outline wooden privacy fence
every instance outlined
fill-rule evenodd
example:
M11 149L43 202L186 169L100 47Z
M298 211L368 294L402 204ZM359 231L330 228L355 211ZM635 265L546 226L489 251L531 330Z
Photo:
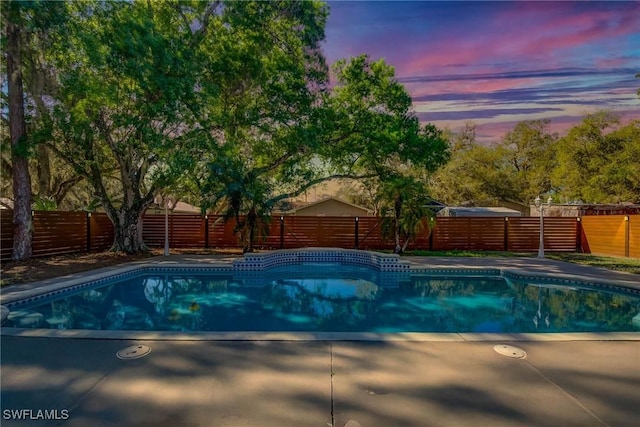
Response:
M625 257L640 258L640 215L601 215L597 216L584 216L581 220L582 225L580 238L582 247L584 252L601 255L609 255Z
M327 217L283 216L271 218L267 224L268 232L264 234L262 225L256 234L255 247L263 248L336 247L366 249L391 249L394 245L393 237L383 234L383 219L376 217ZM410 244L408 249L446 250L537 251L539 242L539 219L535 217L443 217L436 219L436 225L432 232L426 226ZM544 243L546 251L580 252L640 258L640 215L614 215L610 216L560 217L544 217ZM114 238L113 227L106 214L100 213L35 211L33 217L33 257L103 250L110 248ZM224 221L220 216L208 216L175 214L169 216L169 245L174 248L236 248L241 246L235 231L235 220ZM161 214L143 216L143 238L149 247L163 247L165 238L165 216ZM10 259L13 241L12 211L0 210L0 254L2 261Z
M37 257L94 251L103 251L110 248L113 243L114 237L112 224L105 213L68 212L48 211L34 211L33 216L33 229L32 246L33 256ZM3 261L11 258L13 239L12 211L6 210L0 210L0 257Z

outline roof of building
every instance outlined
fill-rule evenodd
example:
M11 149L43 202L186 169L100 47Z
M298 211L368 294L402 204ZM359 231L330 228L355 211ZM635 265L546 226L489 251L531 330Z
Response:
M438 214L440 216L521 216L522 212L504 207L472 207L450 206L442 209Z
M178 201L173 209L170 210L173 212L178 212L187 213L200 214L201 212L200 208L192 205L185 202ZM164 206L155 203L150 205L147 209L156 210L164 210Z
M329 201L335 201L339 203L359 209L368 212L372 212L372 210L362 206L358 205L339 199L335 197L329 197L309 203L297 205L298 206L293 206L289 212L296 212L302 209L306 209L307 208L325 203Z

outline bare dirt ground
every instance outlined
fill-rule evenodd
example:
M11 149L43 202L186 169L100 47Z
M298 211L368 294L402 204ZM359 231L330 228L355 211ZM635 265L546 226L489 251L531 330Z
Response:
M26 261L10 261L3 263L1 269L0 282L2 286L7 286L12 284L32 282L81 272L90 270L139 260L164 254L162 249L152 249L148 252L131 255L122 253L102 252L64 255L41 258L36 258ZM233 253L241 254L241 250L170 249L172 254L228 254Z

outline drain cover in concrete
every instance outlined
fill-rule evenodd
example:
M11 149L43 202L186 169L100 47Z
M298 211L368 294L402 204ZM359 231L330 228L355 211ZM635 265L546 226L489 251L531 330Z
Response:
M494 350L498 353L504 356L521 359L526 357L526 353L523 349L516 347L508 345L495 345Z
M150 347L143 345L135 345L123 349L117 352L116 356L120 359L136 359L145 356L150 353L151 350Z

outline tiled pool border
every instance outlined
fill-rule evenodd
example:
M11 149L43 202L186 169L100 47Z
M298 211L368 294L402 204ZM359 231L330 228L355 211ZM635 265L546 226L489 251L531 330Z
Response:
M614 281L587 278L540 274L534 274L504 267L496 268L471 267L465 268L429 268L411 266L409 262L399 259L398 255L373 252L342 249L309 248L304 250L284 250L253 254L246 254L244 258L236 259L231 263L222 261L216 264L166 264L162 262L138 262L74 279L61 280L46 286L39 287L8 296L3 295L0 309L1 323L5 320L12 308L61 294L99 285L107 281L123 279L149 271L158 272L202 273L211 272L258 272L270 268L309 263L328 262L369 267L381 272L399 272L430 275L436 277L492 276L542 285L553 284L564 286L575 286L634 294L640 296L640 289L618 284ZM469 341L572 340L640 340L640 333L635 332L621 333L495 334L448 333L408 333L386 334L358 333L312 333L216 332L180 333L170 332L75 330L28 329L1 327L0 334L7 335L119 339L226 340L366 340Z

